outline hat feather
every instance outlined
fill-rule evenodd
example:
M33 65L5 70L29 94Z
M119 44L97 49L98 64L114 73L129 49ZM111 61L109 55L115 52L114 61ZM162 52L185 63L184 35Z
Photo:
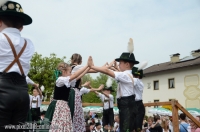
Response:
M107 87L111 87L112 85L112 81L110 77L107 79L106 85Z
M130 54L133 53L134 49L133 40L134 39L130 38L128 44L128 51Z
M0 7L4 5L8 0L0 0Z
M43 84L40 88L42 92L44 91L44 87Z
M142 70L147 66L148 62L147 61L143 61L138 68L138 72L140 70Z

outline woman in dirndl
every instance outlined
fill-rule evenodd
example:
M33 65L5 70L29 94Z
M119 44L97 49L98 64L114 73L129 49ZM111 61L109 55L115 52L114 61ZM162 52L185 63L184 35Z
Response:
M56 81L56 85L55 85L53 101L51 102L45 115L45 123L48 122L51 124L50 131L53 132L73 132L73 128L72 123L71 113L70 109L68 105L69 94L71 89L71 87L75 86L76 78L85 71L88 67L88 66L83 67L72 75L71 74L71 68L67 63L61 62L60 64L59 62L57 69L58 77Z
M71 111L71 115L73 120L73 131L76 132L82 132L86 131L85 128L86 127L85 124L84 113L82 107L82 95L94 91L99 91L99 89L88 89L84 87L87 86L89 87L90 82L86 82L85 84L81 86L81 77L87 73L96 73L96 71L92 70L88 67L77 79L76 77L76 83L72 90L71 88L69 99L69 106ZM82 63L82 58L80 54L76 54L76 53L72 55L71 59L72 75L77 71L83 68Z

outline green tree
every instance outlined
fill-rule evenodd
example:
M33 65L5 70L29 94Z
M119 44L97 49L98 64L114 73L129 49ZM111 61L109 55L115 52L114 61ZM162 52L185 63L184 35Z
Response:
M55 85L54 71L56 68L58 64L58 63L63 62L66 57L59 58L53 53L48 57L44 57L36 52L33 56L30 63L31 67L28 75L33 81L37 83L41 86L43 85L45 88L45 89L44 93L48 93L47 97L49 98L49 97L53 91L53 89ZM29 89L29 93L31 93L32 92L30 88Z
M85 74L81 79L82 84L83 84L88 81L93 82L93 79L90 74Z

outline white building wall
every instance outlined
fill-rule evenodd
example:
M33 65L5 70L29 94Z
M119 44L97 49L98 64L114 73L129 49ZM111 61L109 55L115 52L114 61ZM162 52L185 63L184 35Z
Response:
M179 69L170 71L161 72L150 75L148 75L142 79L143 83L144 83L143 102L146 103L154 102L154 100L159 100L159 102L162 102L169 101L169 99L175 99L184 107L193 107L200 108L200 66L192 67ZM174 77L175 81L175 88L173 89L169 89L168 83L168 79L169 79ZM159 90L154 90L153 80L154 81L155 81L158 80L159 82ZM146 113L148 116L148 111L149 107L147 107L146 109ZM148 88L148 83L150 84L150 88Z

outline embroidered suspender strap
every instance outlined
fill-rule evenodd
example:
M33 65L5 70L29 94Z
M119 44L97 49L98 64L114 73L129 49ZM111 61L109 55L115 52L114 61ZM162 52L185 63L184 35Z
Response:
M109 110L110 108L110 97L108 101L109 101Z
M109 107L110 109L110 98L108 96ZM104 99L105 101L105 98Z
M133 78L129 73L128 75L131 79L133 83L133 89L134 87L134 82ZM133 91L134 93L134 88Z
M104 96L103 108L104 108L105 98ZM110 99L108 100L109 104L109 109L110 107ZM109 97L108 96L108 98L109 98ZM106 100L106 102L107 102L107 101Z
M36 107L37 109L38 107L38 99L36 95L37 100L36 104L37 102Z
M120 84L118 84L118 88L119 98L123 97L122 96L121 87L120 89Z
M32 109L32 106L33 96L31 102L30 106Z
M12 66L13 66L16 62L18 66L22 75L24 76L24 72L20 62L19 59L22 54L24 51L27 45L27 41L25 39L25 43L18 55L17 54L13 44L10 39L6 34L4 34L8 41L12 50L14 57L15 58L12 62L4 71L4 73L7 73Z

